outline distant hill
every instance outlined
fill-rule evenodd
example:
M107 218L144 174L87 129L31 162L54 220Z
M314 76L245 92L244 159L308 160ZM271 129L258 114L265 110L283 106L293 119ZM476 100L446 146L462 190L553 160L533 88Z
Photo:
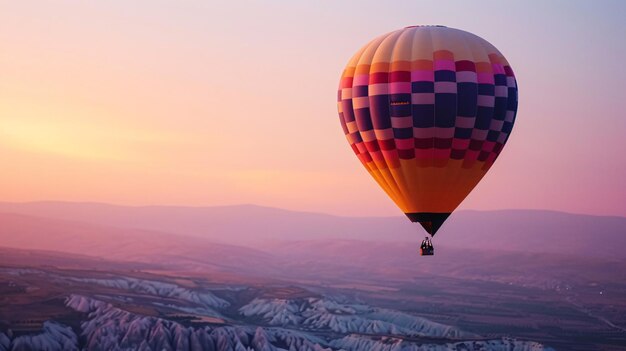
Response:
M265 242L268 238L276 240L334 238L359 238L394 241L401 240L415 240L415 229L408 221L398 218L359 218L341 217L317 213L298 212L274 208L250 205L203 207L155 206L131 207L94 203L48 202L18 203L0 203L0 212L9 212L35 216L92 223L125 228L140 228L208 238L219 242L252 243ZM370 228L367 232L362 231L364 227Z
M151 264L130 262L129 260L121 261L108 260L93 256L74 254L58 251L24 249L20 249L13 247L4 247L0 246L0 266L13 267L54 267L66 269L97 270L109 271L124 270L142 270L158 269L159 265Z
M95 257L120 262L139 263L148 263L156 267L164 267L170 270L178 269L188 271L200 270L204 272L240 272L241 267L249 267L246 272L266 271L270 265L271 255L265 252L246 247L212 242L199 238L146 230L118 228L102 225L16 214L0 213L0 247L13 248L23 250L42 250Z
M496 249L487 245L481 248L463 247L437 244L435 257L419 257L416 242L363 240L331 238L311 239L298 239L297 226L292 229L295 234L288 240L272 240L261 244L243 243L236 244L217 243L207 238L142 229L122 228L98 224L10 213L0 213L0 256L0 265L24 263L24 253L32 255L32 263L39 262L60 265L74 266L78 263L96 269L109 269L117 267L141 267L153 271L181 272L216 277L233 282L261 280L263 285L268 281L296 281L311 284L370 284L378 282L411 282L416 278L434 275L467 279L484 279L552 287L564 281L573 282L606 281L626 279L626 257L620 255L624 241L602 242L604 249L594 250L595 257L579 255L577 249L585 244L572 240L547 246L547 250L557 251L560 243L560 252L520 251L520 241L509 238L510 245ZM390 218L389 221L401 221L402 218ZM511 235L508 230L502 235Z
M149 206L137 207L90 203L50 202L0 203L0 212L82 222L109 227L164 232L207 239L211 241L254 247L259 247L270 242L333 239L393 242L410 242L416 245L425 234L421 228L402 217L341 217L324 214L300 212L250 205L211 207ZM626 258L626 217L596 216L537 210L502 210L497 211L460 211L452 215L435 238L436 245L455 246L463 248L583 255L593 257ZM0 235L5 231L0 228Z

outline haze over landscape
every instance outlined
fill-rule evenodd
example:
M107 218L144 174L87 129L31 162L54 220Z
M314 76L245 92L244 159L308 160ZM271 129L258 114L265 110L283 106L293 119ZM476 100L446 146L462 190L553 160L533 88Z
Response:
M0 351L46 350L375 351L601 351L626 350L626 164L624 134L626 123L618 106L625 99L626 1L457 1L227 2L146 0L97 2L24 0L0 3L0 308ZM357 161L342 135L335 102L338 80L346 62L359 47L377 35L415 24L441 24L475 33L497 46L512 64L520 88L518 117L509 142L488 174L443 225L434 239L435 256L420 257L418 247L426 232L402 214Z
M93 349L160 349L237 350L242 346L260 350L288 349L375 350L452 350L470 348L493 350L620 350L624 344L626 267L626 218L579 215L546 211L460 211L443 228L458 236L437 241L437 254L425 260L417 254L416 228L399 217L342 217L248 205L219 207L131 207L92 203L46 202L26 203L0 203L0 285L4 306L0 311L0 331L7 327L11 332L0 335L0 350L45 342L52 349L87 347Z

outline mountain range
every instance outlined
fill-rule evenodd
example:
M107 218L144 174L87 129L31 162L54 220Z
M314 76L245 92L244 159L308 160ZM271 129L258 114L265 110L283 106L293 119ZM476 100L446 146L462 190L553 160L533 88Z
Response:
M342 217L317 213L298 212L252 205L207 207L147 206L137 207L90 203L53 202L12 203L0 202L0 213L42 217L37 224L46 219L64 221L61 226L79 226L83 224L96 225L101 229L114 228L134 231L132 237L158 237L163 233L170 233L209 240L213 243L222 243L258 248L270 242L335 239L340 240L358 240L378 242L409 242L418 243L425 234L421 228L402 217ZM564 254L602 258L626 258L626 217L597 216L537 210L500 210L496 211L460 211L452 215L435 238L435 244L460 248ZM5 218L0 233L10 227L19 218ZM19 226L26 232L26 223Z

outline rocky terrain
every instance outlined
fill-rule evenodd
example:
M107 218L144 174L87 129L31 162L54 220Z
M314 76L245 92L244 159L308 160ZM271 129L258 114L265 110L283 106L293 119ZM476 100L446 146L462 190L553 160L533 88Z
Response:
M189 289L172 282L172 278L162 277L164 281L119 275L106 279L81 277L86 273L73 270L9 268L5 267L0 272L0 282L3 286L5 299L12 300L14 306L22 304L35 308L40 307L37 320L13 320L0 331L0 350L218 350L222 351L323 350L522 350L551 350L537 342L501 338L488 338L408 313L351 302L345 297L323 296L303 289L279 288L273 291L255 287L217 287L215 291L200 289ZM266 296L273 294L280 296L270 298ZM45 311L53 305L55 310Z
M354 333L380 335L394 335L410 337L432 337L458 339L464 337L476 337L477 335L470 334L449 326L433 322L426 319L393 310L374 308L363 304L341 303L325 298L309 298L296 300L274 299L255 299L248 304L240 308L241 314L247 317L260 316L270 325L303 327L315 330L329 330L336 333Z
M435 239L436 256L420 257L416 251L419 240L412 225L393 218L346 218L249 206L206 208L164 207L125 207L94 204L45 203L0 205L0 239L0 350L134 350L394 350L526 350L613 351L626 349L626 235L626 218L587 216L537 211L463 212L452 220L442 240ZM587 231L593 231L597 246L590 251ZM243 210L250 220L240 221Z

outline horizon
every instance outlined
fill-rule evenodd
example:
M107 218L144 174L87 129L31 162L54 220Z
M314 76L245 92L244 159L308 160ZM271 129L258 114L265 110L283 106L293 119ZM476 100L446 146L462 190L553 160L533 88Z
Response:
M277 210L289 212L324 215L335 217L348 218L405 218L404 214L400 212L396 215L348 215L336 214L328 212L310 211L252 203L246 203L223 205L196 205L174 204L124 204L104 202L86 201L45 200L21 201L4 201L0 200L0 204L14 204L18 205L37 204L63 204L86 205L99 205L117 207L140 208L148 208L152 207L159 208L181 208L204 209L217 208L240 207L246 206ZM551 212L570 215L576 215L596 217L603 217L626 218L626 215L608 215L588 213L571 212L552 209L530 208L511 208L489 209L472 209L468 208L455 210L454 213L473 212L500 212L515 211L538 212Z

